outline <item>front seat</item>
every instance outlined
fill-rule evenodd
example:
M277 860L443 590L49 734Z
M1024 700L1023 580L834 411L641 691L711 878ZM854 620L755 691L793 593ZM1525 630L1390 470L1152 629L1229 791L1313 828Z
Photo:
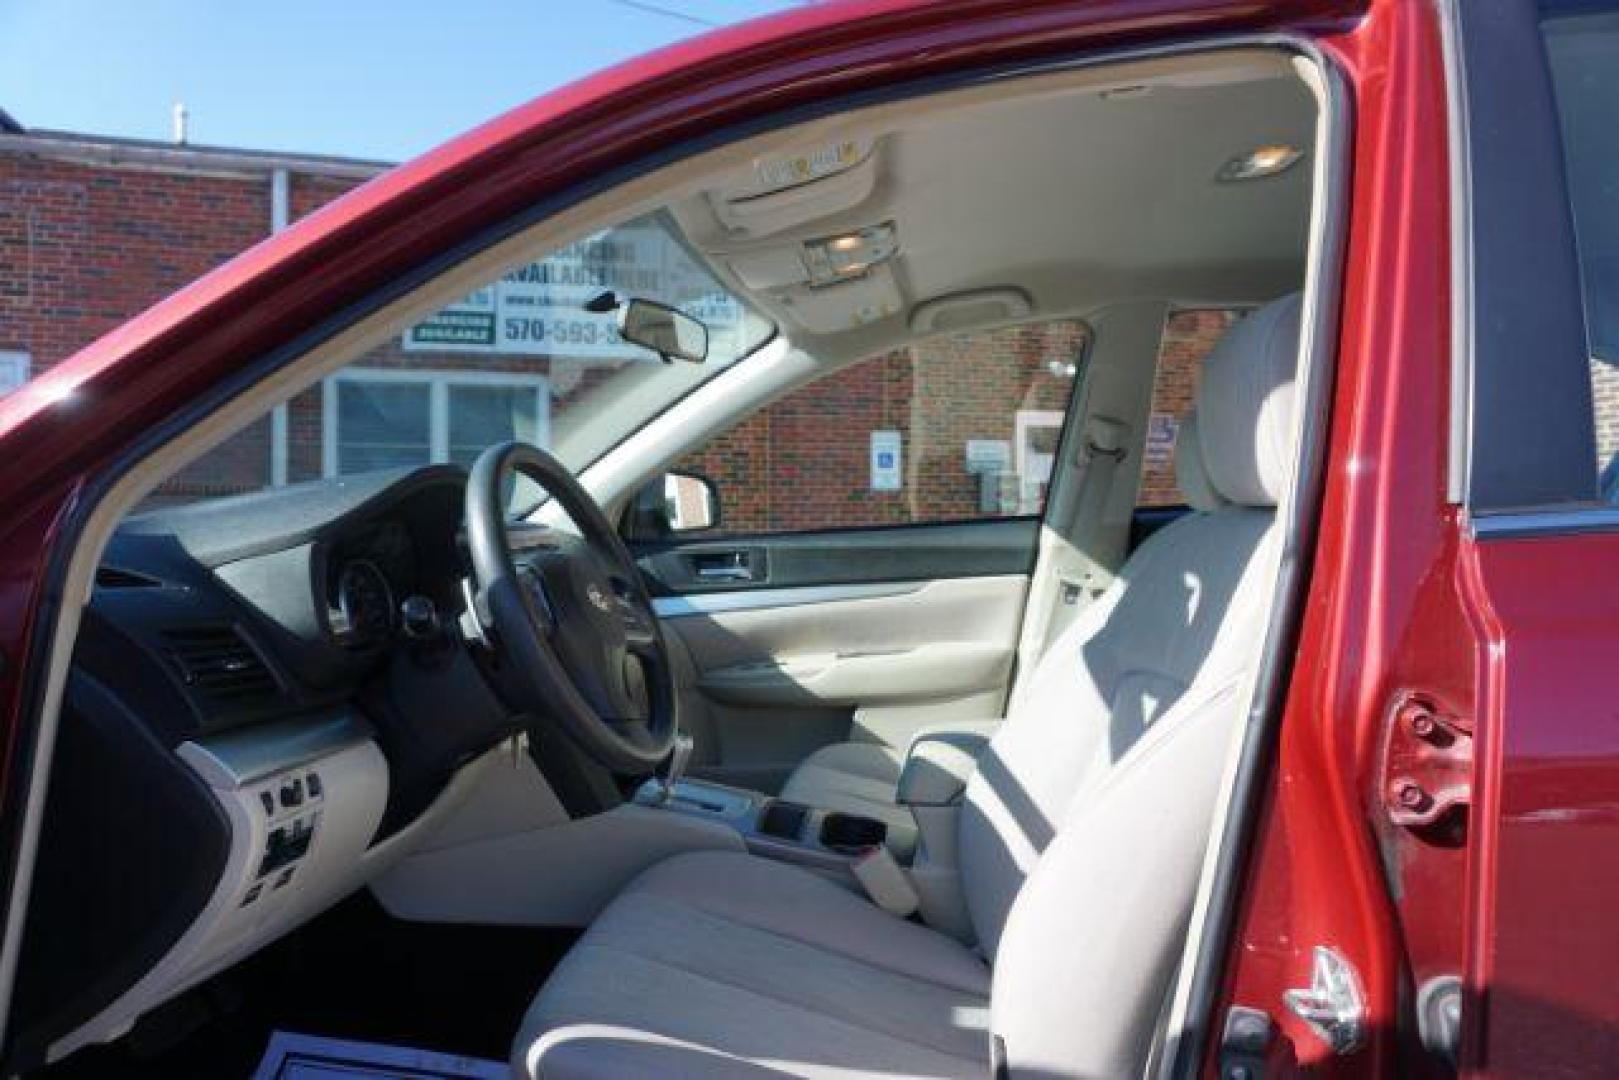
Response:
M873 741L846 741L825 746L804 759L785 783L780 797L800 804L872 818L886 823L890 845L897 857L905 858L916 845L917 826L909 808L897 802L897 790L907 753L884 743ZM1215 511L1227 502L1210 481L1202 462L1195 411L1180 425L1175 448L1176 483L1192 511L1202 513ZM1084 649L1089 638L1087 630L1064 633L1042 656L1031 678L1032 684L1044 687L1048 693L1064 682L1078 683L1095 678L1084 661ZM1008 711L1008 722L1032 706L1029 693L1015 699ZM983 730L993 723L942 724L939 729Z
M853 892L799 867L729 851L680 855L649 868L611 903L553 974L530 1008L514 1045L512 1066L519 1077L985 1076L1112 1076L1139 1073L1180 951L1233 733L1242 716L1270 608L1279 544L1273 515L1291 457L1299 301L1295 295L1261 309L1229 331L1206 365L1199 393L1199 423L1182 454L1201 454L1209 485L1224 504L1166 527L1138 550L1108 593L1065 633L1064 663L1041 667L1020 710L1003 724L978 762L960 812L958 860L978 946L975 951L929 928L893 917Z

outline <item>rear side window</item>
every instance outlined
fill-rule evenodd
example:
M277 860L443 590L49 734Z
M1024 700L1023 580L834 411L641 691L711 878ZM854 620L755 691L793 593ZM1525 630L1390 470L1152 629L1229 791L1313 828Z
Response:
M1603 501L1619 504L1619 1L1541 3L1542 26L1561 129L1567 184L1579 256L1595 418L1595 462Z

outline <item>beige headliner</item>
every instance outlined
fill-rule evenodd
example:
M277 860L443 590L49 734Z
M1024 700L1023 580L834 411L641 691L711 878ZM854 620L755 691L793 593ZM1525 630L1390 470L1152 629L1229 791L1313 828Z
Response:
M728 171L670 206L679 225L725 283L773 319L792 342L823 362L853 359L910 340L909 314L917 303L966 290L1011 286L1025 291L1033 302L1030 319L1080 314L1136 298L1219 304L1260 302L1297 286L1303 277L1312 164L1306 160L1277 178L1241 183L1217 183L1214 175L1225 161L1267 143L1312 148L1316 115L1315 99L1285 54L1246 49L1148 61L997 84L872 109L793 129L790 146L804 152L845 137L872 141L878 176L869 196L849 208L758 238L729 231L712 208L717 191L750 175L751 168ZM803 241L889 220L896 222L901 252L893 264L902 302L896 314L868 324L838 331L817 333L798 322L789 290L749 290L729 269L730 258L764 249L795 251Z

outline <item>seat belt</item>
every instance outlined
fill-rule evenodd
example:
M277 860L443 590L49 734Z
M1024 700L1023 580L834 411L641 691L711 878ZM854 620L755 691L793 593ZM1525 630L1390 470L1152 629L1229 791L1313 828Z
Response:
M1083 467L1079 480L1075 511L1072 517L1074 531L1068 539L1067 557L1054 570L1058 585L1058 593L1049 613L1040 646L1041 652L1062 633L1084 607L1108 588L1114 577L1112 569L1096 557L1103 531L1103 518L1116 474L1127 453L1125 446L1130 427L1121 421L1107 416L1087 417L1080 457Z
M1018 646L1020 676L1012 696L1015 700L1021 690L1022 673L1032 672L1043 654L1086 606L1109 587L1114 577L1111 567L1095 556L1103 534L1102 520L1119 465L1125 460L1130 425L1111 417L1093 414L1085 419L1075 466L1079 470L1073 498L1074 511L1064 516L1075 530L1069 538L1055 542L1042 533L1040 558L1035 574L1048 575L1057 587L1027 611Z
M855 858L850 864L851 870L873 904L900 918L907 918L919 909L920 899L905 870L898 863L885 845L880 843L870 847Z

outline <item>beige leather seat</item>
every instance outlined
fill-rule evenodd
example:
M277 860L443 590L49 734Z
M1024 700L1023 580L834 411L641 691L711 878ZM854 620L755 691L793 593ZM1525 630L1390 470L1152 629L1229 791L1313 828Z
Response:
M1205 460L1210 511L1185 517L1141 546L1108 594L1077 620L980 759L961 807L958 858L977 943L976 951L925 927L890 916L852 892L797 867L724 851L679 856L652 867L611 903L538 994L513 1047L513 1071L523 1077L985 1076L999 1062L1010 1076L1121 1076L1139 1072L1181 946L1234 729L1241 718L1269 608L1277 547L1273 511L1291 456L1298 299L1293 296L1262 309L1234 327L1208 362L1199 395L1200 422L1183 454Z
M909 809L895 800L906 756L905 751L876 741L850 741L829 745L811 754L795 769L782 789L781 798L808 805L882 820L888 826L890 846L902 859L914 849L918 829ZM1177 435L1175 465L1177 484L1194 512L1209 513L1226 503L1211 483L1203 465L1195 413L1184 422ZM1090 677L1081 656L1087 638L1083 633L1070 632L1053 644L1037 666L1033 683L1051 690L1061 685L1066 676ZM1008 713L1014 716L1030 703L1027 694ZM949 721L939 726L949 730Z

